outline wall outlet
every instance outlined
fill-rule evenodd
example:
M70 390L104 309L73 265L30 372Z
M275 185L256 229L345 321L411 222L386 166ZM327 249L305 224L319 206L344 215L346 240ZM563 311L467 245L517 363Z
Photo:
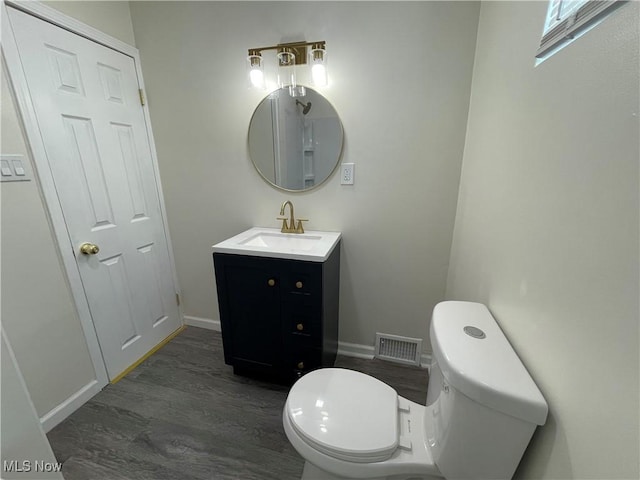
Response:
M341 166L341 185L354 185L354 175L355 163L342 163Z

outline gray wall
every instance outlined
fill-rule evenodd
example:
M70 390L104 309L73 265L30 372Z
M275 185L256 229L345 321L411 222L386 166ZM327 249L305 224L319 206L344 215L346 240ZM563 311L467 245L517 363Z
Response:
M3 326L11 343L38 415L43 416L96 377L58 252L36 181L29 182L3 183L0 190L2 222L1 235L2 291L1 313ZM1 77L2 89L1 134L2 154L22 154L31 172L33 168L7 84L5 71Z
M283 200L292 199L298 216L311 219L305 229L343 231L340 341L373 345L376 330L426 339L431 308L444 297L467 114L479 3L458 2L255 2L131 2L131 9L137 45L140 50L178 272L186 315L217 320L218 314L210 246L253 226L280 226L276 218ZM283 193L272 188L256 173L247 153L247 130L253 111L265 94L247 90L245 60L247 49L301 39L327 41L331 86L323 91L342 119L346 140L342 161L356 163L355 186L340 186L338 174L316 190L303 194Z
M538 433L518 473L518 478L639 478L638 422L639 392L638 323L639 121L638 2L632 2L620 8L612 17L534 69L533 56L538 44L546 7L545 2L487 2L482 4L465 152L447 292L447 298L482 301L489 306L550 404L549 422Z
M131 45L135 45L135 41L129 6L129 2L120 0L116 1L111 0L81 1L76 0L72 1L50 0L52 1L43 1L42 3L97 29Z

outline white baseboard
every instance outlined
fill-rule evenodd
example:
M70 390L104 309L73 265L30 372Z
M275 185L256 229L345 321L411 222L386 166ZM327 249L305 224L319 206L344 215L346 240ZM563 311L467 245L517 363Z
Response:
M351 357L366 359L374 359L375 350L374 346L363 345L345 342L338 342L338 354ZM423 368L429 368L431 361L431 354L422 353L421 356L421 362L420 366Z
M94 396L102 390L97 381L98 380L92 380L64 401L42 416L40 420L43 430L47 433L60 423ZM194 326L211 330L221 331L220 322L216 320L189 316L184 316L184 321L186 325Z
M344 342L338 342L338 354L346 356L364 359L374 359L375 347L373 346ZM184 316L185 325L198 327L206 329L220 332L221 328L220 321L211 319L191 316ZM431 355L424 353L421 356L421 367L428 368L431 362Z
M43 430L47 433L69 416L94 396L101 391L98 381L94 379L80 389L64 401L44 415L40 419Z
M423 368L430 369L431 361L432 361L432 357L430 354L424 353L422 354L421 355L421 362L420 366Z
M189 326L193 326L206 329L221 332L221 325L219 320L190 316L184 315L184 321L185 325Z
M373 359L375 350L373 346L370 346L338 341L338 354L351 357L366 359Z

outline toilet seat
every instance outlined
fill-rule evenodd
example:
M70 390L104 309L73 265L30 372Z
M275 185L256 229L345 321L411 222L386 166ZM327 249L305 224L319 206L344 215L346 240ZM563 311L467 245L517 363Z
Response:
M339 460L357 463L381 462L389 459L397 449L399 439L398 396L395 390L381 381L361 373L344 369L328 368L310 372L295 383L288 395L285 412L293 429L303 441L316 450Z

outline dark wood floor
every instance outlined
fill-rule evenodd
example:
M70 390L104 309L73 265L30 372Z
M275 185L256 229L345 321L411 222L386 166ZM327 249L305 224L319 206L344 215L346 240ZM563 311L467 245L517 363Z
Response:
M230 366L224 365L220 333L188 326L186 330L115 385L110 385L50 432L48 437L66 480L109 479L150 479L295 480L300 479L303 461L290 445L283 431L281 415L289 387L234 375ZM414 367L406 367L383 361L338 357L336 366L362 371L383 380L395 388L400 395L423 404L426 398L427 370Z

